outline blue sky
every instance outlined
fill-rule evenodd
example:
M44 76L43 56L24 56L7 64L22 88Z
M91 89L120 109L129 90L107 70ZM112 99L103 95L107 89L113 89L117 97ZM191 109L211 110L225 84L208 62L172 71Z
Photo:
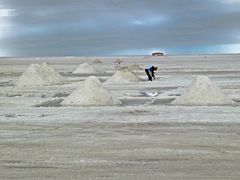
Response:
M0 56L100 56L123 55L136 55L149 54L153 51L162 51L168 54L232 53L240 53L240 0L142 0L50 0L0 0Z

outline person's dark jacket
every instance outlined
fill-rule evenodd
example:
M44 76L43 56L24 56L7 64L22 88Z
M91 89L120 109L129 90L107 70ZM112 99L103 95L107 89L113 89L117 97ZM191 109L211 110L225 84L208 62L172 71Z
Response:
M155 69L154 66L149 67L151 68L146 68L145 71L148 76L148 77L151 82L153 77L155 80L155 71L154 73Z

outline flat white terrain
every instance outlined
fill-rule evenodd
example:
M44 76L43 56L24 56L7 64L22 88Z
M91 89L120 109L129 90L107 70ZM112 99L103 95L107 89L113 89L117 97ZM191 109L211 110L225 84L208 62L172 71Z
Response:
M149 64L157 65L156 81L148 82L144 69L134 70L136 74L146 81L134 82L125 82L103 83L108 79L118 70L116 62L118 57L102 57L22 58L0 58L0 179L22 179L26 180L39 179L79 179L83 180L102 179L131 179L141 180L152 179L240 179L240 55L197 55L193 56L135 57L119 57L125 66L136 64L143 68ZM61 101L79 87L83 86L88 74L71 74L81 63L89 63L96 71L95 75L101 81L103 85L112 95L120 100L123 104L114 106L83 106L77 107L61 106ZM231 105L205 106L181 106L170 103L180 96L198 75L205 75L224 92L235 104ZM29 65L46 62L64 77L64 83L49 86L21 87L15 86L16 81Z

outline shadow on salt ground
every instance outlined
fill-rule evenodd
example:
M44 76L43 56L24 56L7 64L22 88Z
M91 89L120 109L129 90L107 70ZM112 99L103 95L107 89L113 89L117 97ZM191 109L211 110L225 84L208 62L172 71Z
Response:
M58 98L56 99L48 100L38 104L34 105L34 107L61 107L62 106L61 103L64 99L65 98Z
M139 96L141 97L130 97L120 98L120 100L122 103L123 104L119 106L135 106L144 105L149 106L153 105L153 106L157 105L174 106L176 105L170 104L177 98L170 96L165 98L157 99L159 98L149 97ZM57 98L44 101L40 103L33 106L34 107L62 107L61 103L64 99L65 98L61 98L66 96L66 94L59 94L59 95ZM232 99L237 103L233 106L239 106L240 104L240 100L238 99ZM224 106L228 106L226 105L221 105ZM180 106L185 106L183 105L182 105ZM219 104L218 106L220 106Z
M114 74L112 73L104 72L90 73L91 74L84 73L80 73L74 74L71 72L68 72L64 73L60 73L62 76L67 77L87 77L93 75L98 77L105 76L111 76Z
M13 84L15 83L11 80L8 81L0 82L0 87L7 87L15 85Z
M176 98L162 99L144 98L126 98L124 99L120 99L122 103L123 104L119 106L131 106L148 105L170 105L170 103ZM62 107L61 102L65 99L63 98L56 98L58 99L53 99L42 102L33 106L34 107Z
M60 73L60 75L62 75L65 79L65 84L69 84L75 82L83 82L86 78L90 76L94 76L98 77L99 80L102 84L105 80L106 82L107 76L111 76L113 74L111 73L100 72L87 74L88 73L80 73L74 74L71 72L66 72L62 73L64 72Z
M131 106L146 105L171 105L170 103L176 99L174 98L159 99L151 98L134 98L136 99L130 98L132 99L121 99L123 106Z
M66 97L70 95L69 93L63 92L59 92L61 93L57 93L52 96L54 97Z

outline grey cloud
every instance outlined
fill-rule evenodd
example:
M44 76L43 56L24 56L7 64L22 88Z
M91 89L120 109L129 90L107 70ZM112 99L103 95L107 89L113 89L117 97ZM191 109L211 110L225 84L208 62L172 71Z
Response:
M193 49L188 47L195 46L194 51L201 52L201 47L204 54L206 50L203 46L239 43L239 33L240 25L239 20L240 14L240 4L226 4L222 2L214 0L171 0L167 1L163 0L91 0L40 0L2 0L2 5L7 8L16 9L18 16L11 17L9 21L12 25L4 39L0 39L0 48L5 49L9 52L9 55L18 56L79 55L109 55L129 49L152 49L150 48L168 49L174 54L174 49L183 47L183 53L192 53Z

